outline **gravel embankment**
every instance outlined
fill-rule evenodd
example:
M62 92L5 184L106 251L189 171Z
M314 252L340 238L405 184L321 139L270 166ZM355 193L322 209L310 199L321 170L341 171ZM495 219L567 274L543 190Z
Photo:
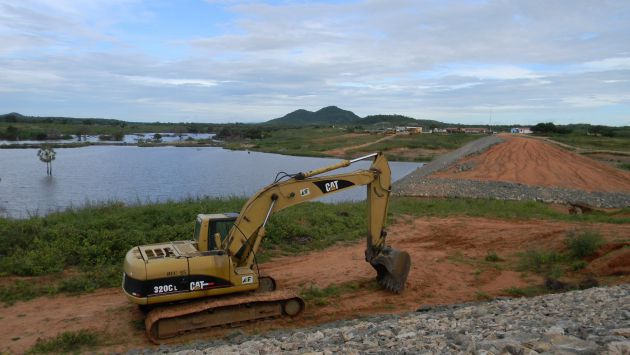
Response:
M630 206L630 193L622 192L590 192L581 190L555 187L548 187L529 185L511 182L459 179L432 178L428 176L436 172L450 167L459 160L468 156L481 153L493 145L505 141L498 136L488 136L472 142L452 152L446 154L416 170L393 184L393 194L399 196L474 198L512 200L531 200L562 204L583 205L602 208L621 208Z
M554 187L547 187L528 185L509 182L468 180L459 179L422 178L417 180L408 180L404 182L394 184L394 194L398 196L439 197L475 198L510 200L532 200L554 203L593 206L601 208L621 208L630 206L630 193L592 192Z
M478 154L484 151L493 145L504 142L504 140L498 136L494 135L487 136L468 143L458 149L442 155L430 162L417 169L413 172L397 182L397 184L403 184L409 180L415 181L423 178L431 174L446 168L450 166L459 160L470 155Z
M611 287L603 287L531 298L501 299L483 303L442 306L430 308L422 307L416 312L403 315L374 316L357 320L337 322L312 328L278 332L254 336L236 335L230 339L182 346L162 347L157 352L183 355L216 353L225 354L267 354L278 353L301 354L307 353L328 354L379 353L386 354L414 353L536 354L630 354L630 284Z

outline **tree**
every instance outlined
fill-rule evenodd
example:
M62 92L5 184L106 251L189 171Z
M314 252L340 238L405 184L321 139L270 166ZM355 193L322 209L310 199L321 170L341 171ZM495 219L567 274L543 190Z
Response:
M47 173L48 176L52 176L52 161L55 159L56 153L52 147L48 146L43 146L39 149L37 154L40 160L41 161L46 163Z
M18 132L18 128L15 127L10 125L6 129L6 138L11 141L14 141L19 140Z
M159 133L155 133L153 136L153 140L156 142L160 142L162 138L162 135Z
M554 124L550 122L546 123L539 123L531 128L532 131L536 133L543 134L555 133L560 134L565 134L570 133L570 130L567 128L557 126Z
M112 135L113 140L116 141L123 141L124 137L124 133L123 130L116 130Z

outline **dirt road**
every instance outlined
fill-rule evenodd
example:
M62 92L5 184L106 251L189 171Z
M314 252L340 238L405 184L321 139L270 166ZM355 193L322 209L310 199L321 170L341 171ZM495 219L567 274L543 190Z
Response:
M323 153L333 156L338 157L344 158L346 156L346 152L351 150L356 149L362 148L388 140L396 136L394 135L388 135L384 137L371 142L369 142L362 144L352 146L336 148L331 150L325 151Z
M598 224L590 225L548 221L510 221L492 219L463 217L459 218L401 218L389 228L390 241L394 247L410 252L412 267L406 289L400 296L377 289L373 280L375 272L363 259L364 241L344 246L338 246L300 256L278 258L261 266L262 272L276 277L279 287L297 290L308 288L311 283L321 288L334 284L356 283L356 290L329 299L326 306L309 306L304 315L293 320L272 320L243 325L240 329L249 333L279 328L304 326L375 313L392 313L416 310L421 305L442 304L476 300L480 295L489 296L504 294L504 289L540 283L540 279L531 275L526 277L510 269L516 258L515 253L532 248L562 248L567 231L588 228L596 229L609 241L627 241L630 234L630 227L626 225ZM154 346L146 340L142 326L143 315L123 297L119 289L107 289L75 297L66 296L44 297L0 309L0 351L20 353L32 346L39 337L48 338L68 330L92 329L104 333L108 344L99 351L120 351ZM601 275L626 274L622 276L611 276L610 282L630 282L627 272L630 267L630 248L610 252L592 263L594 273ZM172 341L183 342L219 337L234 331L234 328L216 328L207 331L192 333ZM500 266L483 260L491 249L504 259Z
M590 191L619 192L630 192L630 173L580 155L573 153L541 140L505 135L500 135L507 141L493 146L482 154L464 159L445 171L435 173L430 177L482 180L507 181L525 184L551 187L551 186Z

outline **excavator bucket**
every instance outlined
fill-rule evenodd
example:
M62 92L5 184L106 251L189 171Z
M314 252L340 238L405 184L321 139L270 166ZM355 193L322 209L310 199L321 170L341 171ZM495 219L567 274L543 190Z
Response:
M390 247L387 247L370 260L370 264L377 270L377 282L383 287L397 294L403 291L410 268L410 257L407 252L394 249Z

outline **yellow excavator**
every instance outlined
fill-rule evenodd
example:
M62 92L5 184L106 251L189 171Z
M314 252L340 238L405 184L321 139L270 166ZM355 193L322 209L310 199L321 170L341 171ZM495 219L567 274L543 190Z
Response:
M367 247L365 251L366 260L376 269L378 284L395 293L403 292L410 267L410 258L408 253L394 249L386 244L386 234L384 227L391 188L391 171L383 153L374 153L352 160L345 160L333 165L303 173L278 175L273 183L265 187L250 198L239 213L201 214L197 216L194 232L194 240L176 241L135 247L128 251L124 260L123 290L129 300L148 310L145 322L148 338L154 342L190 331L213 326L231 324L257 319L299 315L304 309L304 301L297 295L289 291L276 291L276 282L269 276L261 276L257 267L256 254L265 235L265 226L273 213L295 205L357 186L367 185L368 223ZM333 175L324 174L366 159L373 159L371 166L367 169Z

